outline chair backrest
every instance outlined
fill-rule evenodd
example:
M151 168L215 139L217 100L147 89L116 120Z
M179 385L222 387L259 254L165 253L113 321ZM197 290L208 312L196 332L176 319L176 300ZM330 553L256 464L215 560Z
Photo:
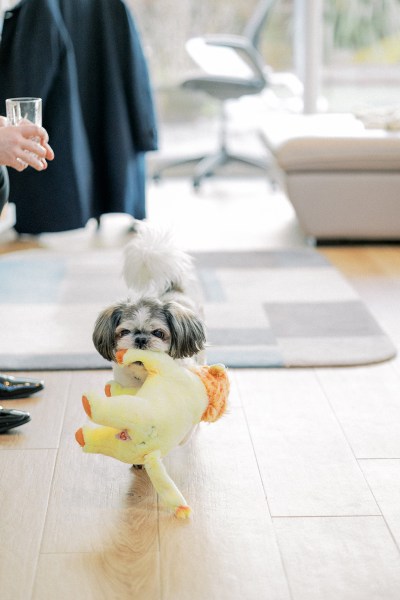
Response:
M253 46L257 48L259 43L261 32L277 0L260 0L256 6L245 27L242 33L243 36L250 40Z

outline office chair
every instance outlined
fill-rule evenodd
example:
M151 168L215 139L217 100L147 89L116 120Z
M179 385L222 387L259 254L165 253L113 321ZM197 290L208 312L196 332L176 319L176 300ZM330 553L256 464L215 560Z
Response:
M243 96L258 94L268 85L268 78L263 60L257 49L262 29L277 0L260 0L256 6L241 35L208 35L191 39L186 43L186 48L191 57L207 73L184 80L181 84L181 89L203 92L221 101L221 109L219 125L219 147L215 153L176 160L165 164L153 173L153 180L158 181L163 171L181 165L198 162L194 172L193 185L198 190L203 179L214 174L217 168L233 161L259 168L266 172L268 161L229 152L227 145L227 118L225 104L227 100L238 99Z

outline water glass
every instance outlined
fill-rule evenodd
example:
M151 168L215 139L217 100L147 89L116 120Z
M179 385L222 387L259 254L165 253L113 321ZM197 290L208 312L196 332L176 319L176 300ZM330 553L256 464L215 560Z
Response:
M23 97L21 98L12 98L6 99L6 112L8 121L10 125L18 125L21 120L25 119L37 125L42 126L42 102L41 98Z

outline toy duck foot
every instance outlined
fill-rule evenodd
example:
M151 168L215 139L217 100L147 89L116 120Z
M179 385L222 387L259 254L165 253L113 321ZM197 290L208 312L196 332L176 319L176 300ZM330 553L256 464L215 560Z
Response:
M183 519L181 520L188 519L191 515L192 511L190 507L188 506L182 506L184 505L177 507L175 510L175 516L179 519Z
M82 402L85 412L91 419L92 413L89 401L86 396L82 396Z
M81 428L77 430L75 434L75 438L78 443L81 447L83 447L85 446L85 442L84 438L83 429Z

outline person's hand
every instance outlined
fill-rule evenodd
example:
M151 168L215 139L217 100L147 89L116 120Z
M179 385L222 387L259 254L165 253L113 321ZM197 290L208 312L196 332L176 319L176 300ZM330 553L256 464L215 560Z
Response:
M28 165L39 171L47 169L47 160L53 160L54 156L54 152L48 143L48 135L45 129L24 120L17 126L9 126L6 117L0 117L0 164L11 167L19 171L23 171Z

